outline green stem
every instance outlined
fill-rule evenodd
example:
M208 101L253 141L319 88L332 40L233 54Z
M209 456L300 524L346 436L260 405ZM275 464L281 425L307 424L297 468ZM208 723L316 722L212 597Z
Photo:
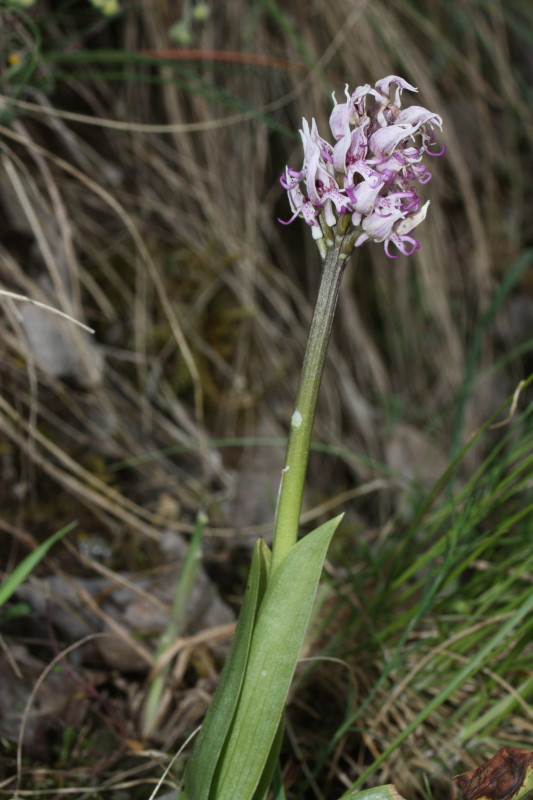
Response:
M305 478L317 401L335 309L347 256L344 251L342 237L328 247L325 257L321 281L303 364L295 405L280 484L276 514L272 558L272 571L274 571L297 541Z

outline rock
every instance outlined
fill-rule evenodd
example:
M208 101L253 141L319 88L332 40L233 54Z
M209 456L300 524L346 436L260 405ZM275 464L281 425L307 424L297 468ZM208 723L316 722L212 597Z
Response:
M49 311L28 303L19 303L20 319L33 357L38 367L52 378L65 378L73 380L80 388L88 389L97 386L102 379L103 367L103 356L87 333L77 330L75 325L67 320L61 319Z
M33 656L25 646L11 642L6 638L0 651L0 673L2 677L0 684L0 737L14 744L18 742L20 729L25 711L28 711L24 724L22 743L24 757L47 761L64 725L80 727L89 703L77 684L61 664L49 672L31 700L37 682L47 665Z
M408 513L409 505L417 496L419 490L426 491L432 487L447 468L448 464L447 456L429 437L413 426L401 422L395 427L386 445L385 452L386 463L393 470L405 479L405 484L401 491L399 506L400 513Z
M157 569L149 575L118 574L117 581L104 577L65 577L53 575L38 579L33 578L17 590L17 600L26 602L42 619L49 618L63 644L70 644L92 633L101 632L116 633L111 637L97 638L82 647L79 652L81 663L99 668L106 667L125 672L148 670L151 658L150 644L157 642L167 623L169 612L181 571L182 559ZM192 634L201 630L234 621L234 613L220 598L204 569L200 567L190 596L185 634ZM174 537L172 556L180 549L184 552L187 544L176 534L171 534L170 538Z

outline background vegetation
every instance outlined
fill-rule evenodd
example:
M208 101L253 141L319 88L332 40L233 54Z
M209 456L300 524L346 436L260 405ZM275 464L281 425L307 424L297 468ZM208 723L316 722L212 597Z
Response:
M4 577L40 542L76 519L79 524L52 550L23 591L7 602L2 615L3 674L13 676L0 694L3 796L58 796L75 788L80 798L144 798L201 719L214 688L231 632L228 613L187 629L180 646L156 730L144 737L139 721L161 620L142 635L128 624L126 611L113 618L102 602L117 582L165 614L169 604L143 583L179 557L164 549L169 537L191 535L199 509L207 512L203 554L210 580L228 607L237 611L252 540L269 534L284 439L318 280L319 255L302 223L283 229L276 220L290 216L278 179L286 163L300 166L300 118L315 116L321 130L327 125L332 93L397 73L419 87L419 103L443 115L447 156L434 162L430 214L420 231L422 248L411 258L389 262L380 246L365 246L352 259L345 280L320 402L305 514L306 525L344 510L347 515L332 551L313 630L288 712L288 737L282 752L288 798L326 797L359 777L368 784L394 781L405 796L451 796L450 776L478 764L502 744L531 747L533 678L532 619L532 394L527 382L532 362L533 282L531 276L532 8L525 0L462 0L424 4L415 0L231 1L209 4L123 2L117 14L106 16L86 1L38 2L28 9L2 1L0 287L51 304L96 329L93 336L30 305L3 299L0 320L0 530ZM37 592L45 585L82 619L92 612L91 634L129 647L130 661L115 666L65 634L48 599L37 608ZM182 762L178 759L165 779L167 790L178 783Z

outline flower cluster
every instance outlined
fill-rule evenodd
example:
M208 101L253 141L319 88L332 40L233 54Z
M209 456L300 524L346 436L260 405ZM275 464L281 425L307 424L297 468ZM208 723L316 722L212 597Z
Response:
M400 100L403 89L416 92L416 88L398 76L389 76L376 83L374 88L367 84L358 88L350 95L346 86L346 103L335 103L329 122L336 143L332 145L320 137L314 118L311 125L304 119L300 133L304 150L304 163L300 172L287 166L280 183L287 191L293 214L287 225L300 215L311 228L317 243L335 227L338 217L349 214L356 235L352 244L359 246L366 241L383 242L386 255L395 258L389 249L392 243L403 255L411 255L420 245L409 233L426 217L429 201L423 204L418 192L418 184L426 184L433 177L422 161L424 155L439 156L444 153L444 147L436 153L429 150L435 143L434 125L442 129L442 117L417 105L400 110Z

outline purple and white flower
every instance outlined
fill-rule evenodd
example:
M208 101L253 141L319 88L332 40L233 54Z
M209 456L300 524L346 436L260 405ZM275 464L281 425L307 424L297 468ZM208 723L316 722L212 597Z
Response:
M334 229L339 216L350 214L353 230L358 229L353 246L359 246L367 241L383 242L386 255L392 258L399 257L389 250L393 244L401 254L409 255L419 248L419 242L409 234L426 217L429 201L423 204L417 190L431 179L431 173L422 161L425 156L440 156L446 151L444 147L436 152L432 149L436 141L434 127L442 129L442 120L439 115L419 106L400 108L402 90L417 92L416 88L397 76L391 75L377 82L373 88L369 85L360 86L350 96L347 85L345 91L346 102L335 104L328 121L335 143L331 144L320 137L315 120L310 125L304 118L300 132L304 150L304 163L300 171L287 167L280 181L288 194L292 215L285 225L300 217L311 227L314 239L321 240L326 228Z

